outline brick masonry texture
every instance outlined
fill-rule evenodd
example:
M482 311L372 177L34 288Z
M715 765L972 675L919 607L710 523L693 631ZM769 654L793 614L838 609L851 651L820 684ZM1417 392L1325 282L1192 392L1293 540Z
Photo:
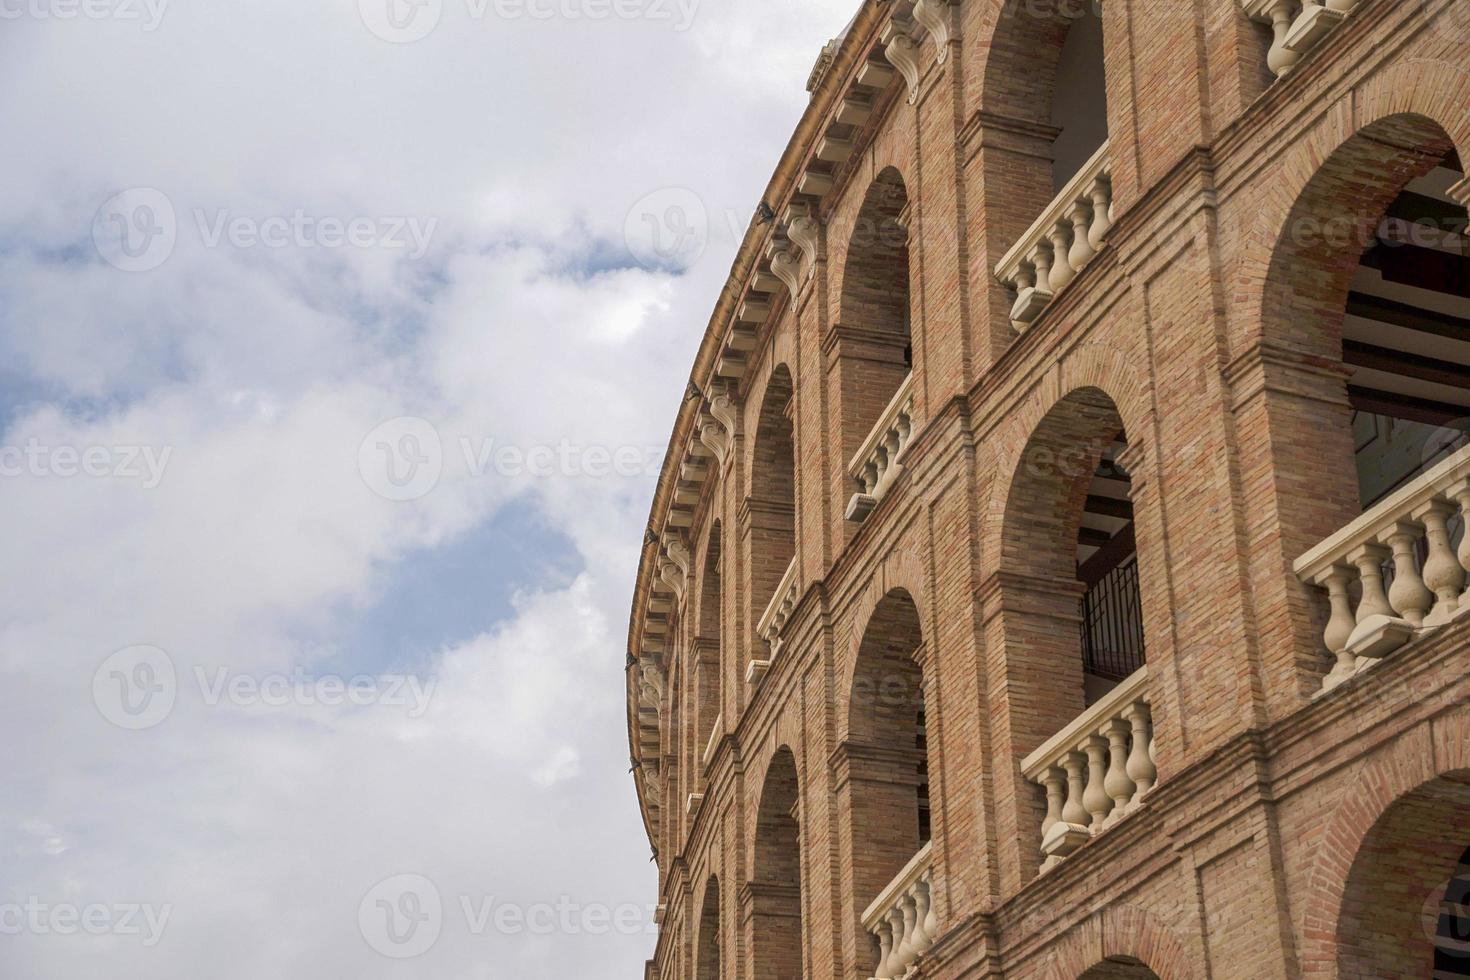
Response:
M1465 0L1366 0L1285 79L1266 69L1269 29L1248 19L1239 0L1102 0L1116 225L1106 247L1022 335L1010 326L1011 295L991 270L1052 199L1050 107L1066 23L1047 13L1079 0L954 0L946 59L925 42L916 100L885 98L821 207L822 239L798 296L781 294L734 395L739 417L726 461L712 464L689 529L690 585L668 615L658 753L641 791L660 867L661 936L646 976L660 980L859 980L874 976L878 950L862 924L863 911L920 847L914 802L927 779L938 937L912 975L933 978L1428 978L1438 897L1470 842L1470 616L1407 648L1324 696L1323 596L1296 580L1291 562L1359 514L1342 347L1343 306L1359 255L1283 234L1296 220L1315 217L1374 223L1403 186L1454 151L1470 162L1470 23ZM1141 806L1051 870L1039 872L1044 794L1021 774L1021 761L1082 710L1074 547L1083 496L1100 453L1126 434L1159 779ZM910 347L916 390L914 432L899 479L864 522L845 521L851 459L907 372L903 348ZM771 657L755 627L793 558L799 598ZM845 46L873 46L883 17L860 18ZM770 657L769 672L747 684L747 664Z

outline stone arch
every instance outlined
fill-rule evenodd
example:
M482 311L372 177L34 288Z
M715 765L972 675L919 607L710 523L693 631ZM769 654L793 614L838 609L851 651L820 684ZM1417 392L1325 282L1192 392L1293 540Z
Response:
M721 980L723 965L722 905L718 877L712 875L705 884L701 902L696 936L694 974L696 980Z
M1320 838L1309 878L1308 899L1301 924L1303 976L1313 977L1355 976L1353 968L1378 967L1387 951L1380 944L1356 942L1346 935L1370 914L1380 935L1387 930L1404 952L1423 961L1419 975L1428 975L1435 941L1424 929L1419 915L1440 898L1463 849L1470 846L1470 710L1463 708L1401 735L1360 764L1342 780L1342 798ZM1375 899L1384 892L1386 878L1389 891L1416 896L1414 907L1388 906ZM1408 861L1387 866L1377 857L1396 854ZM1401 846L1405 834L1412 838L1414 847ZM1430 835L1419 829L1427 824L1437 829Z
M757 806L756 826L752 846L752 877L749 888L754 975L771 980L802 980L803 970L802 907L802 863L799 802L800 790L795 755L784 745L774 753L766 769Z
M1131 904L1106 908L1066 934L1053 950L1044 975L1050 980L1194 980L1201 974L1194 966L1195 960L1178 934L1146 909Z

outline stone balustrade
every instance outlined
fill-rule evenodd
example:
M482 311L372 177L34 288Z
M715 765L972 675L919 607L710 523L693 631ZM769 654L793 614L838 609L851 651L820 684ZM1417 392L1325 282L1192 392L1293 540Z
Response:
M862 522L883 498L901 470L899 461L913 434L914 376L910 373L885 409L870 433L849 462L848 471L858 488L847 505L846 516L848 520Z
M875 937L879 950L878 961L873 980L893 980L904 977L921 954L932 946L939 934L937 918L932 899L933 883L933 848L929 842L879 895L863 914L862 923L865 930Z
M754 659L747 667L746 678L748 683L759 683L779 652L782 641L782 630L794 610L799 597L797 560L794 556L791 562L779 583L770 602L757 623L757 635L766 642L770 652L768 659Z
M1272 27L1273 41L1267 60L1269 67L1279 78L1288 75L1300 61L1360 5L1361 0L1241 0L1246 11L1252 19Z
M1103 247L1113 224L1110 145L1105 142L1081 170L1072 178L1031 227L996 265L995 277L1016 290L1017 297L1011 312L1012 325L1022 333Z
M1050 870L1078 848L1136 809L1157 781L1152 720L1147 689L1148 671L1146 666L1134 673L1021 762L1024 777L1046 789L1047 813L1042 825L1042 871Z
M1470 523L1470 449L1467 445L1392 494L1297 560L1293 569L1304 582L1326 590L1331 611L1323 637L1327 649L1337 659L1322 688L1326 691L1368 668L1422 632L1435 629L1470 613L1470 535L1463 534L1456 553L1451 527Z

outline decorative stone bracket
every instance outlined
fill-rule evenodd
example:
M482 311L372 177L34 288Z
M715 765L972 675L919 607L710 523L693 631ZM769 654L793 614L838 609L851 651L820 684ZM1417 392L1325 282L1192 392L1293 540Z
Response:
M702 414L698 425L699 441L714 454L723 470L733 459L732 453L737 429L737 409L734 401L730 396L726 386L711 395L708 406Z
M1322 638L1337 662L1323 682L1324 692L1372 666L1425 630L1432 630L1470 614L1470 533L1465 534L1456 553L1451 544L1450 523L1458 516L1462 523L1470 524L1470 449L1468 445L1380 502L1350 524L1302 556L1293 566L1301 581L1326 589L1332 612ZM1392 565L1392 585L1385 589L1385 567ZM1350 586L1358 583L1356 606Z
M1241 0L1246 13L1254 20L1269 25L1273 32L1273 43L1267 58L1268 65L1278 77L1286 77L1310 51L1357 9L1362 0Z
M1048 805L1042 828L1043 871L1050 870L1094 836L1099 834L1136 809L1158 780L1154 757L1154 736L1147 689L1148 669L1145 665L1027 757L1021 764L1023 776L1046 789Z

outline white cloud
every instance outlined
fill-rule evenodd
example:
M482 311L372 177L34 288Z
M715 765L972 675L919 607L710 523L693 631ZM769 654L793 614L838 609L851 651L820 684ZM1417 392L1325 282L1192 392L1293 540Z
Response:
M62 476L56 463L0 479L0 532L13 559L0 567L0 735L8 746L0 824L8 863L0 903L142 903L171 909L163 940L149 949L128 935L5 935L0 973L30 977L596 977L637 975L653 944L647 929L605 936L583 928L474 934L458 900L616 907L654 902L654 883L628 769L622 698L623 625L653 478L695 348L745 222L806 98L801 86L819 47L851 14L852 0L701 5L687 34L645 23L471 22L454 0L439 30L416 45L385 45L363 29L353 0L265 0L236 4L173 1L156 32L117 22L8 21L0 46L0 124L11 148L0 187L0 342L6 382L1 446L168 452L157 487L123 475ZM204 703L194 669L259 679L281 673L390 669L343 645L363 615L394 623L392 577L408 562L434 570L434 556L496 519L511 500L529 501L548 526L520 530L526 549L555 534L575 548L581 569L564 588L495 553L477 571L488 595L516 592L512 615L450 642L409 629L392 638L402 668L434 687L423 717L389 707ZM437 219L430 250L418 263L380 249L210 247L192 212L225 208L258 223L277 215ZM177 248L158 270L131 275L105 265L91 249L93 213L120 188L157 187L180 215ZM399 962L374 952L358 929L358 904L381 879L407 872L428 876L445 898L444 934L423 958ZM109 725L92 701L92 675L112 652L139 643L167 650L180 684L173 713L158 727L132 733ZM690 188L711 217L709 247L682 275L629 266L622 239L632 204L663 187ZM359 466L366 434L399 415L428 419L444 447L439 485L423 499L397 504L373 493ZM462 450L463 446L563 453L547 475L473 466ZM645 452L634 472L586 474L596 450Z

